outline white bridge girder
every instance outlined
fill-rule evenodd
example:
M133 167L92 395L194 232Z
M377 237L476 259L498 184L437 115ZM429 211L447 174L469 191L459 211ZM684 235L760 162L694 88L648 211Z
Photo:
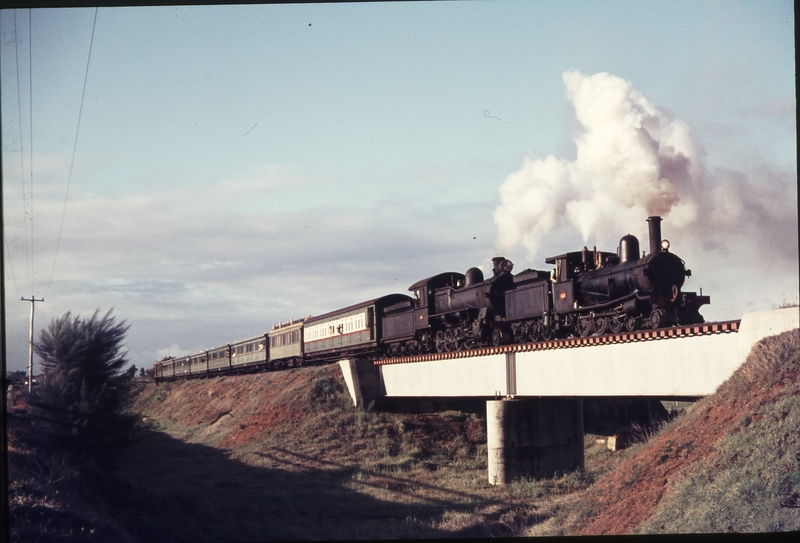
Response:
M800 310L796 307L745 314L737 332L709 335L670 338L639 342L592 345L569 348L486 355L453 359L380 365L381 395L387 397L560 397L638 396L663 397L699 397L711 394L744 362L753 345L763 338L800 327Z

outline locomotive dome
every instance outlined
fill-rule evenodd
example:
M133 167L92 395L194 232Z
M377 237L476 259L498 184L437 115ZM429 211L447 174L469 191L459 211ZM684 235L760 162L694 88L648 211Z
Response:
M619 243L618 254L621 264L630 261L635 261L639 259L639 251L640 251L638 238L631 234L627 234L621 238Z
M482 282L484 278L483 272L477 267L473 267L468 269L465 275L465 286L470 286Z

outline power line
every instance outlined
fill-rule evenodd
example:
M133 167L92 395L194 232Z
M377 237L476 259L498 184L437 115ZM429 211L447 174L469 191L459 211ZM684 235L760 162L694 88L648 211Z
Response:
M30 248L31 268L32 272L30 277L31 283L31 294L32 298L35 291L35 262L33 221L34 215L34 208L33 203L34 197L33 182L34 178L33 169L33 156L34 152L33 145L33 117L32 113L33 109L32 86L33 88L32 77L33 68L32 59L32 12L29 8L29 91L29 109L30 129L29 133L30 137L30 215L30 235L31 239Z
M81 119L87 82L93 42L94 35L95 31L98 8L96 8L95 12L87 62L85 73L83 88L75 137L72 157L70 167L66 192L57 242L50 277L45 294L48 293L52 281L61 238L69 191L76 152Z
M21 297L21 292L17 283L16 280L13 268L13 262L10 255L10 251L6 235L5 234L5 228L3 228L4 232L3 233L3 239L6 251L5 252L6 258L8 259L8 263L11 274L17 292Z
M27 199L24 182L25 178L24 169L24 151L22 141L23 136L22 131L22 121L20 81L19 72L19 56L17 16L17 10L14 10L15 40L16 81L17 85L18 111L19 134L20 156L20 166L21 170L20 177L23 200L23 216L24 244L26 260L27 278L32 278L31 265L31 261L28 244L28 225L25 216L27 213ZM29 286L33 289L32 281Z

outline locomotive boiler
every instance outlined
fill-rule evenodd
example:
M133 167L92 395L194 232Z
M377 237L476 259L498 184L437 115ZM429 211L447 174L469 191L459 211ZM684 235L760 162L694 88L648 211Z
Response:
M661 239L660 216L648 217L650 252L641 256L638 239L629 233L621 238L616 254L588 250L585 246L582 251L549 258L545 262L554 263L553 298L556 311L569 321L577 335L586 336L592 333L602 334L609 330L614 333L644 327L657 328L661 326L704 322L698 310L700 306L710 302L709 296L699 296L693 292L681 292L685 279L692 275L681 258L669 251L669 241Z
M682 285L689 270L685 270L680 259L671 253L657 252L634 260L622 258L619 264L587 271L577 277L577 306L586 311L590 311L594 319L593 326L594 332L601 334L608 325L616 331L623 325L632 329L635 323L628 317L645 316L650 318L650 326L655 328L665 324L676 324L678 320L676 310L679 305ZM637 251L635 239L625 241ZM584 331L581 335L587 335Z

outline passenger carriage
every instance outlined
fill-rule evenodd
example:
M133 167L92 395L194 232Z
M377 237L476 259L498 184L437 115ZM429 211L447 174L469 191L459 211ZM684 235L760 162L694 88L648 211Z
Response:
M305 359L317 361L340 359L339 358L377 353L385 340L382 325L385 320L381 317L386 309L404 303L410 307L412 300L409 296L402 294L390 294L318 316L306 319L303 328L303 347Z
M154 380L167 380L173 378L175 375L175 357L169 357L155 363L154 368Z
M174 364L174 377L185 377L191 374L191 360L189 356L183 356L175 359Z
M273 368L285 368L290 365L294 367L302 365L304 355L303 344L303 333L304 319L297 320L291 319L286 323L281 323L274 325L271 331L267 334L269 347L270 363Z
M230 344L230 364L232 368L241 368L267 365L269 351L267 347L267 338L265 333L261 335L251 338L235 342Z
M208 362L207 351L202 351L204 352L189 356L190 373L195 374L208 373Z
M231 360L230 345L226 344L210 350L208 352L208 361L209 359L208 368L210 373L225 371L229 370L231 367Z

